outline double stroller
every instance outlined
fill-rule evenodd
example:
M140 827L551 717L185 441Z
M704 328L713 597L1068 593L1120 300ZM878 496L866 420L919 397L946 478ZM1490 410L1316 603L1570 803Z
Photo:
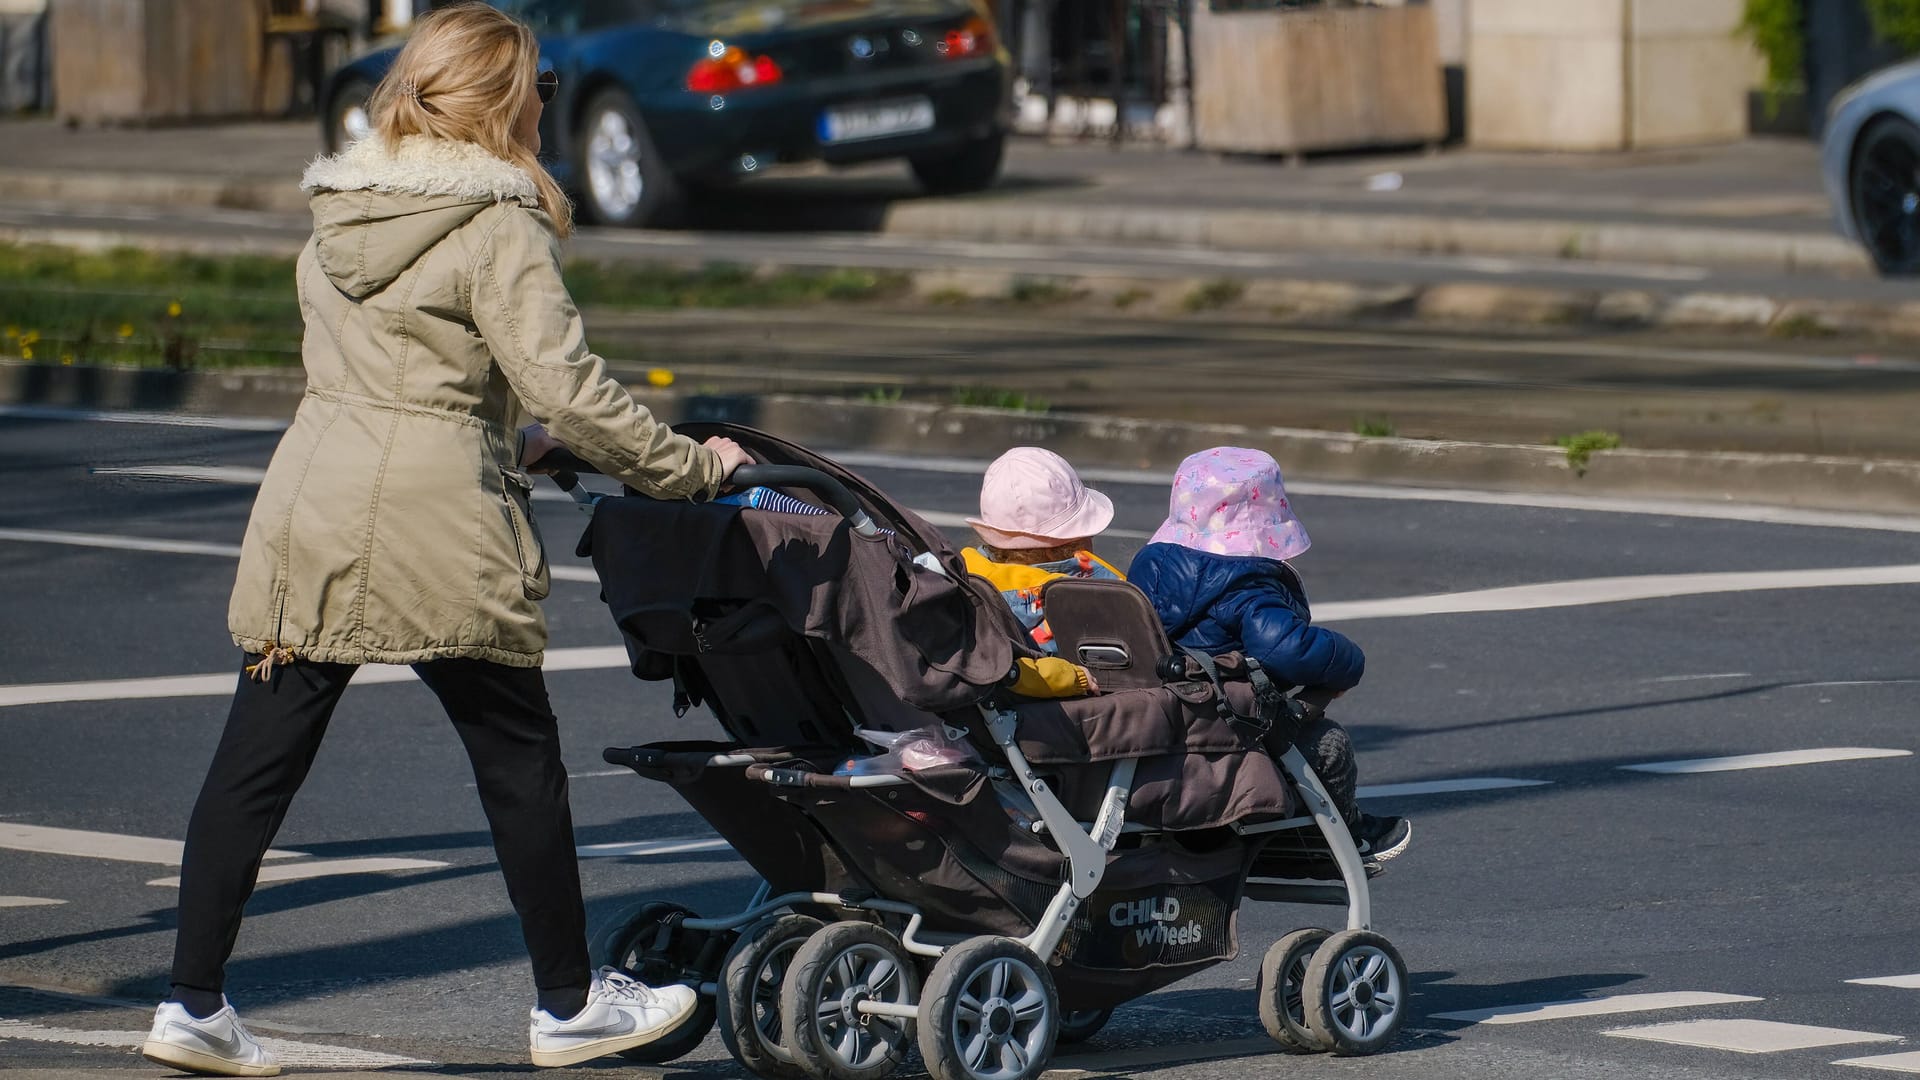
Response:
M685 435L733 437L761 464L740 469L735 482L785 492L814 513L589 496L564 472L558 479L595 510L579 550L591 556L638 678L672 683L676 716L705 705L726 738L607 748L605 760L672 787L762 879L739 912L705 917L665 900L638 905L595 933L593 956L655 986L678 981L701 989L702 1005L676 1031L627 1055L655 1063L690 1053L717 1024L727 1050L758 1077L876 1080L895 1070L916 1046L935 1080L1028 1080L1046 1070L1057 1044L1090 1039L1120 1005L1237 955L1237 912L1243 899L1344 906L1345 930L1296 929L1266 950L1256 993L1262 1026L1288 1051L1371 1054L1391 1042L1407 1010L1407 969L1389 941L1372 932L1367 876L1351 838L1302 755L1266 733L1294 716L1281 689L1242 657L1183 656L1169 642L1144 595L1122 582L1059 579L1043 595L1060 654L1095 671L1103 693L1085 699L1031 703L1006 697L1003 685L1018 658L1040 655L992 586L973 578L940 532L834 462L765 433L729 424L684 424Z

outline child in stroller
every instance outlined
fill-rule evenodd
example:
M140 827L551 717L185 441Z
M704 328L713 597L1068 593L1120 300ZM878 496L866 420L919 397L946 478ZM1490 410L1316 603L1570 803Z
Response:
M1186 457L1175 474L1168 518L1131 563L1131 581L1147 595L1177 646L1209 653L1240 652L1258 661L1269 675L1290 686L1301 686L1299 718L1290 735L1313 764L1356 840L1370 874L1401 853L1411 841L1411 824L1406 819L1363 814L1356 798L1358 772L1350 735L1324 712L1327 704L1360 683L1366 660L1358 645L1336 631L1313 625L1304 587L1289 561L1307 550L1312 543L1291 505L1278 464L1268 453L1250 449L1219 447Z
M765 464L742 468L737 482L773 486L836 512L822 517L626 498L601 500L584 541L640 678L674 682L677 710L706 704L726 737L608 748L605 759L672 786L764 880L741 911L708 919L661 900L627 911L596 934L595 958L649 982L692 984L710 999L679 1031L629 1055L659 1062L691 1051L716 1023L728 1051L755 1076L878 1079L899 1066L916 1043L935 1080L1030 1080L1046 1069L1056 1043L1090 1037L1117 1006L1237 955L1238 907L1246 899L1343 907L1344 930L1295 930L1266 951L1256 998L1267 1032L1292 1050L1374 1053L1390 1042L1406 1014L1407 970L1392 945L1371 930L1370 892L1359 854L1318 779L1296 749L1270 757L1260 737L1284 712L1275 686L1237 657L1222 657L1199 679L1162 663L1174 652L1145 598L1123 582L1059 578L1044 587L1060 654L1099 672L1100 696L1019 703L1000 686L1014 659L1039 655L1007 607L929 524L831 461L769 435L729 425L684 425L695 438L725 433ZM903 732L932 728L965 750L924 768L835 776L835 767L862 748L856 728ZM1254 857L1275 837L1307 853L1293 878L1250 876Z

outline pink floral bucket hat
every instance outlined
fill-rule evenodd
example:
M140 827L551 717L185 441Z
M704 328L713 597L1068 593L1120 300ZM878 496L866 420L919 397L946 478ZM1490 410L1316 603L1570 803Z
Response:
M1150 542L1174 544L1200 551L1227 556L1255 556L1286 561L1309 549L1311 541L1292 509L1277 461L1263 451L1221 446L1186 457L1175 474L1168 519L1153 536Z

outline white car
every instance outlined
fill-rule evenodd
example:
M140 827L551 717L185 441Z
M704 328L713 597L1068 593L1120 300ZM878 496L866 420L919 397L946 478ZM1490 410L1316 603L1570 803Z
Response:
M1864 246L1884 275L1920 273L1920 60L1912 60L1879 71L1843 90L1831 104L1822 153L1822 173L1840 232Z

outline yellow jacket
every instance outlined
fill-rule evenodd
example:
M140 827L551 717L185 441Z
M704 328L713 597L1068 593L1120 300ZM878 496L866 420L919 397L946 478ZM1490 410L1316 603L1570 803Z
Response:
M1036 565L1003 563L990 560L979 550L969 547L961 552L968 571L995 585L1024 624L1043 642L1050 640L1040 602L1040 591L1048 580L1070 576L1125 579L1119 571L1090 552L1080 552L1074 560ZM1020 659L1017 663L1018 675L1011 689L1017 695L1041 700L1084 696L1091 692L1086 669L1056 656L1036 660Z

